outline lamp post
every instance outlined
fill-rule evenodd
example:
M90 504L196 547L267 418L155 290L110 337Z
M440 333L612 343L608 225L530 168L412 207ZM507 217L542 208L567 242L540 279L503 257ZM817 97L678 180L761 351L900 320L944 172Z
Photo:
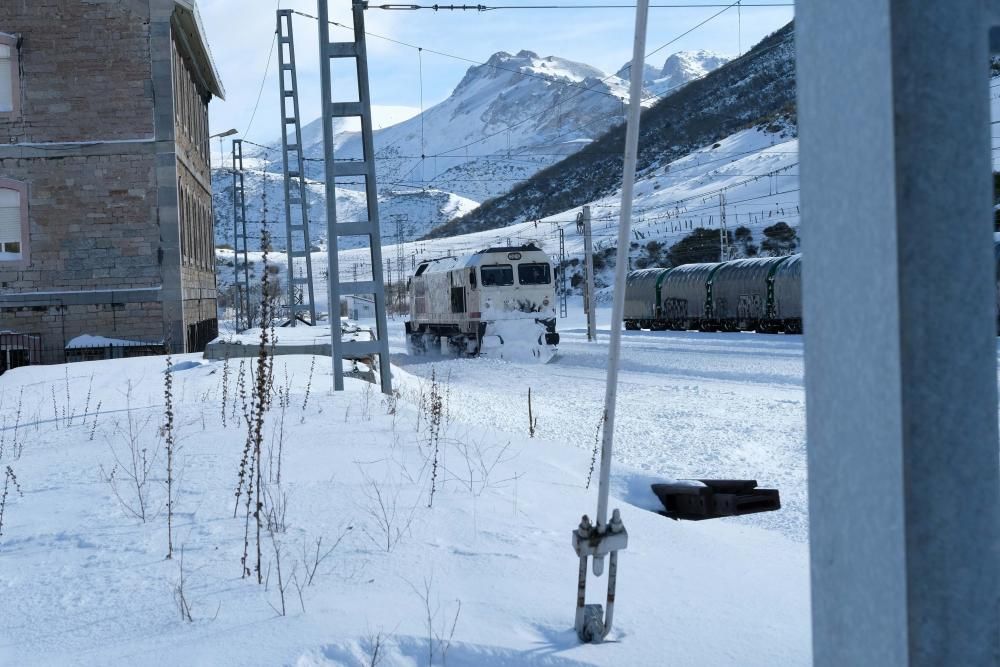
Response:
M213 138L219 138L220 144L220 166L222 165L224 158L223 142L222 139L233 135L238 134L238 130L234 129L231 129L215 134L209 136L209 140Z

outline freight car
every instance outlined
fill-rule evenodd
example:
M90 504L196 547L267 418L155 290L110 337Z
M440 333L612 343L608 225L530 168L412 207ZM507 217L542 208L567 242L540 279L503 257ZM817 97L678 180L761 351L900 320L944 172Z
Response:
M425 354L430 351L467 356L485 355L507 358L531 357L547 362L554 357L559 340L556 325L554 273L550 258L534 244L518 246L489 248L470 255L446 257L420 262L409 282L410 307L409 318L404 324L408 349L411 354Z
M802 333L801 254L779 257L744 259L718 263L689 264L667 269L646 269L632 272L627 276L624 319L626 329L728 331L746 331Z

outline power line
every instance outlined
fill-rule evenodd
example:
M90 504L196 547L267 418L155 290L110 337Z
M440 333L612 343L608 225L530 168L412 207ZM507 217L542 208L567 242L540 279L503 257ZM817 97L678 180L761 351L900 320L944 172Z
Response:
M380 5L368 5L368 9L374 9L404 11L424 10L443 11L472 11L483 12L499 10L522 9L540 10L619 9L634 9L636 5L626 4L613 4L591 5L583 4L561 5L488 5L478 4L474 5L436 4L430 5L408 4L384 4ZM694 8L715 8L728 6L723 4L650 4L649 8L689 9ZM750 3L742 4L743 7L754 8L794 7L794 3Z
M251 128L257 112L270 68L270 64L272 59L275 45L277 41L277 29L272 36L272 42L270 48L258 94L250 119L246 128L242 135L244 137L248 135ZM276 9L280 9L281 0L278 0Z
M479 66L488 66L492 68L530 78L535 78L558 85L585 90L593 89L581 84L556 78L533 72L525 72L521 70L501 66L494 63L480 61L407 42L371 32L365 31L365 35L380 39L415 50L453 59ZM352 27L333 21L327 22L334 26L353 31ZM299 11L293 10L294 13L307 18L318 20L315 16ZM594 90L596 92L610 96L618 97L612 93L598 90Z

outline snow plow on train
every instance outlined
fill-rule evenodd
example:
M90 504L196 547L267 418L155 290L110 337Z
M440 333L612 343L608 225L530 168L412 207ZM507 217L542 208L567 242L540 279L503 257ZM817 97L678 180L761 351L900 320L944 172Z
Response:
M405 328L408 352L414 355L433 353L457 356L482 356L512 360L532 360L547 363L556 357L559 338L556 328L556 299L552 263L544 251L532 244L489 248L469 255L444 257L420 262L408 284L410 309Z

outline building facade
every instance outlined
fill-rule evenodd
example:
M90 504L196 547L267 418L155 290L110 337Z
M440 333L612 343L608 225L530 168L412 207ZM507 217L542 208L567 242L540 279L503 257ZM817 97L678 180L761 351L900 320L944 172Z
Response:
M224 94L193 0L10 0L0 3L0 329L6 340L31 339L41 362L60 362L69 343L81 335L170 346L173 350L198 351L217 333L214 245L209 153L208 103Z

